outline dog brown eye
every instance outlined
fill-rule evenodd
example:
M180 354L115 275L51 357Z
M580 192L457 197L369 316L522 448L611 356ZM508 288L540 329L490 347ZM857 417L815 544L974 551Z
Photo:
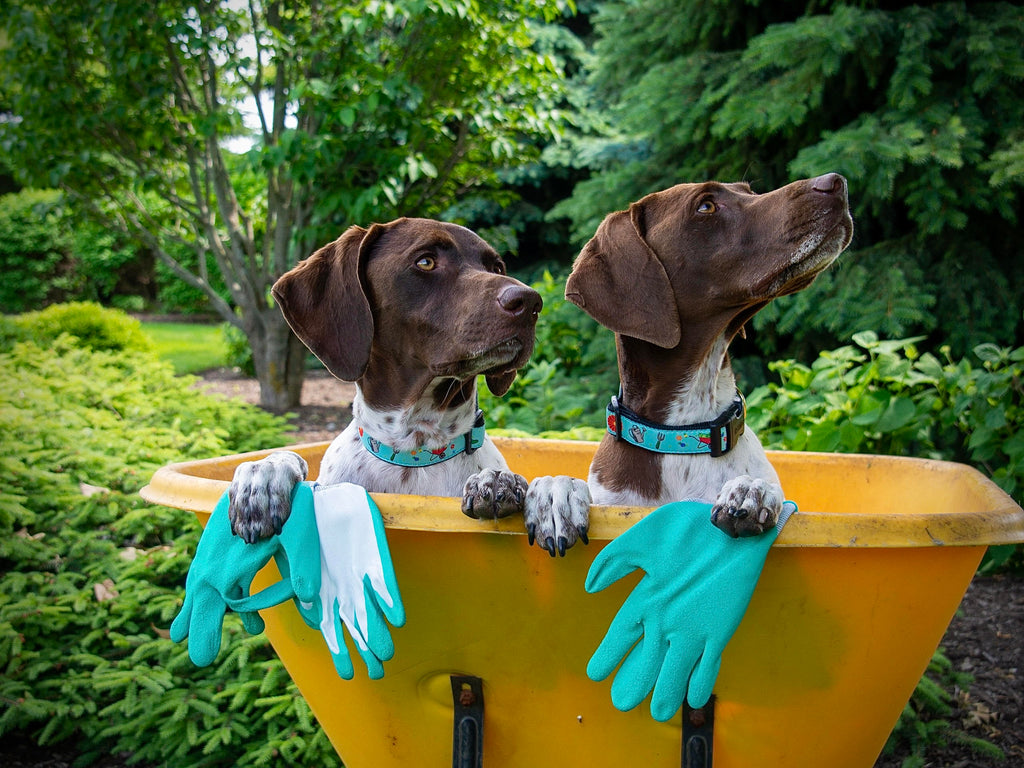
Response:
M716 212L717 208L714 202L710 200L703 200L699 205L697 209L698 213L706 214L710 214Z
M434 258L427 256L423 256L416 262L416 266L423 271L432 271L436 265Z

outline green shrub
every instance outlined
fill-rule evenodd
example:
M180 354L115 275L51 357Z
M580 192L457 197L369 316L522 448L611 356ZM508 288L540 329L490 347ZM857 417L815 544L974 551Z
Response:
M17 193L0 196L0 274L4 274L4 280L0 282L0 306L6 312L19 312L41 306L47 301L68 292L71 287L68 278L71 244L70 239L62 224L61 215L57 207L61 196L57 191L24 190Z
M67 212L65 226L71 233L71 253L76 285L72 298L95 301L127 310L141 311L152 298L153 258L127 240L126 236L94 221L81 219L72 212Z
M65 334L43 347L31 341L14 342L0 354L0 488L0 698L0 736L16 733L46 745L72 739L84 765L113 752L129 752L133 761L168 766L339 765L337 756L263 636L247 636L234 614L225 618L223 650L216 664L201 670L188 661L185 645L170 643L166 630L180 605L185 576L200 533L193 514L145 504L137 493L153 471L170 461L227 454L282 443L286 421L239 402L207 396L191 388L192 377L175 377L170 365L140 351L96 351L81 347Z
M14 324L20 331L19 337L33 340L43 346L51 344L64 334L73 338L76 345L93 350L125 350L146 351L152 349L152 343L143 331L140 322L118 310L106 309L95 303L82 302L57 304L38 311L26 313L14 319Z
M0 196L0 268L6 279L0 286L0 306L6 312L23 312L61 301L90 300L139 307L146 300L141 296L117 294L147 288L152 267L124 237L91 221L81 219L66 209L61 192L54 190L23 190L17 193ZM144 277L143 284L126 285L125 274Z
M747 397L749 422L767 447L795 450L852 452L925 457L957 461L977 467L1020 503L1024 482L1024 348L1006 349L983 343L975 348L972 357L954 361L944 347L943 358L918 352L915 339L881 341L872 331L855 335L852 345L822 353L810 367L789 359L769 365L782 381L758 388ZM1020 546L990 547L982 566L984 571L1024 561Z
M211 312L211 304L205 293L182 280L171 268L161 261L155 264L154 271L158 304L163 312L179 314L194 314ZM196 263L195 257L178 256L188 267ZM214 270L211 276L216 282L220 282L218 270Z

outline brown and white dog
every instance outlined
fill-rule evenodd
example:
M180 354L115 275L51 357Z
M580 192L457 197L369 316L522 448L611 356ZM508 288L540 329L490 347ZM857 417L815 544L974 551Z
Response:
M589 484L594 503L657 506L676 500L698 498L714 502L712 520L731 536L754 536L774 527L784 499L778 478L754 433L743 425L744 408L727 355L731 340L758 311L773 299L805 289L850 243L853 231L845 178L832 172L818 178L798 181L766 194L754 194L747 184L710 182L678 185L646 196L625 210L609 214L577 258L564 295L616 334L621 390L609 408L610 433L604 436L590 468ZM663 445L695 443L694 453L662 453Z
M585 483L569 478L541 478L528 487L524 477L508 471L507 463L483 429L476 398L476 377L483 374L491 392L503 395L532 353L542 299L536 291L509 276L497 252L468 228L432 220L405 218L366 229L354 226L277 280L272 292L293 331L337 378L356 382L352 421L327 449L320 466L319 483L353 482L371 491L440 496L463 496L462 511L473 518L494 518L522 512L531 537L553 555L585 539L590 498ZM251 542L278 533L289 515L292 490L309 472L305 461L295 452L279 451L262 460L239 465L229 489L231 530Z

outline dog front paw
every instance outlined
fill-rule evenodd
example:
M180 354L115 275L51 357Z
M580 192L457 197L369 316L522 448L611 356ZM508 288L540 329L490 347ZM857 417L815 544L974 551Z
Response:
M522 512L528 486L524 477L506 470L484 469L469 478L464 486L462 506L462 512L473 519L495 519Z
M564 556L566 550L574 545L577 540L588 543L589 515L591 496L586 481L566 476L536 478L530 485L526 498L525 522L531 546L536 540L553 558L556 553Z
M760 535L775 527L784 499L781 487L777 484L747 476L742 476L732 479L724 485L712 510L711 519L714 525L734 538Z
M274 452L262 460L238 464L229 489L229 503L228 514L232 532L250 544L280 534L282 527L290 515L292 493L296 485L306 478L308 471L307 463L297 454L289 451Z

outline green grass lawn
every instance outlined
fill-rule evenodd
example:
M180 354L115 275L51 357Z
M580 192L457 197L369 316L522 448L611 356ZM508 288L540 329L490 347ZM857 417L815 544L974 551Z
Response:
M227 345L221 325L213 324L162 322L144 322L142 326L144 331L152 340L159 355L172 363L177 374L191 374L226 365L228 351Z

